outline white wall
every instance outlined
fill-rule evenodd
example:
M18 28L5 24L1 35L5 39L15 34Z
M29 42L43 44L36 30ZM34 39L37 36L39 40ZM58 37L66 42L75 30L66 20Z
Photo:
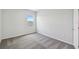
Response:
M2 10L2 39L13 37L17 36L31 33L35 32L35 23L34 21L34 25L32 26L28 26L27 24L27 20L26 22L25 17L29 16L27 15L32 15L35 21L35 13L36 12L34 12L30 10L26 10L14 9L6 9Z
M53 9L48 10L50 9L46 10L39 10L37 14L37 31L42 34L50 37L61 41L66 42L70 44L73 44L73 37L72 28L73 26L72 27L73 21L73 10L70 10L66 9L68 10L64 9L56 9L58 10L55 9L51 10Z
M1 41L1 8L0 10L0 43Z

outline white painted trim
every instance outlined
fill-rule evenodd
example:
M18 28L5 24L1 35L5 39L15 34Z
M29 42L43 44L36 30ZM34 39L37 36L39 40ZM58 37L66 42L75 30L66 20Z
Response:
M50 35L38 32L41 34L47 36L51 38L56 39L63 42L67 43L71 45L73 45L73 43L66 41L55 38L50 36Z
M18 37L19 36L28 35L36 32L31 32L33 33L25 34L20 34L15 36L7 37L4 38L3 36L1 40L12 38Z
M74 37L73 42L74 46L77 50L78 46L78 9L74 9L74 13L73 20L74 26L73 24L74 30L73 28L74 36L73 39Z

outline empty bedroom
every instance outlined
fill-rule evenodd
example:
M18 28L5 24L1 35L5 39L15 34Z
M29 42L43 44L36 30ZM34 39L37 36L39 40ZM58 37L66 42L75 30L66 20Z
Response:
M77 12L73 10L75 9L0 9L0 17L1 25L1 29L0 33L1 33L0 45L0 49L74 49L76 48L74 44L74 32L73 28L74 24L73 19L74 21L74 12Z

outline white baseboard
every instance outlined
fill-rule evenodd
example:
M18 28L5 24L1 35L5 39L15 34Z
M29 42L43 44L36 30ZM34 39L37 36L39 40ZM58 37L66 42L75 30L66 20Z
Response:
M49 37L60 41L67 43L74 46L73 43L72 43L62 40L52 37L46 34L40 33L41 34ZM39 33L39 32L38 31L38 33Z
M14 38L19 36L28 35L36 32L32 32L32 33L25 34L21 34L13 36L6 37L2 37L2 40L12 38Z

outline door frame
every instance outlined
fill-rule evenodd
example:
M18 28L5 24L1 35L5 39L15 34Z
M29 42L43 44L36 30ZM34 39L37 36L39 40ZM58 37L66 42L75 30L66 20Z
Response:
M77 48L78 50L78 9L74 9L73 16L73 44L76 50Z

